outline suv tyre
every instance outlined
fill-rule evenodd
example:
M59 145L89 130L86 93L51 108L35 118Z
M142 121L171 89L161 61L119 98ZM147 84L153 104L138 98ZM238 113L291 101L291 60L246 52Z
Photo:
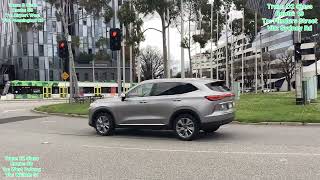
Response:
M199 132L199 124L196 118L193 116L189 114L180 114L174 121L173 128L177 137L182 140L189 141L194 139L198 136Z
M97 134L104 136L112 135L113 134L115 129L114 124L114 120L112 116L110 114L106 113L100 113L96 116L95 121L95 128L97 132Z

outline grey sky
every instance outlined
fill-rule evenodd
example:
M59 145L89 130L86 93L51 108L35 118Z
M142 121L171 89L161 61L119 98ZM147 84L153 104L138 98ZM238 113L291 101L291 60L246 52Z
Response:
M178 72L179 71L180 71L181 54L180 45L181 39L180 34L176 27L172 26L170 29L170 67L176 67ZM149 30L145 32L145 41L141 43L141 48L143 48L147 46L152 46L158 48L161 52L162 50L162 35L160 32L153 30ZM151 15L144 18L144 29L151 28L149 27L155 28L161 30L161 22L160 18L156 15ZM192 55L196 54L200 52L200 49L198 45L194 44L193 45L191 55ZM239 11L233 11L229 14L232 15L233 19L241 17L241 12ZM185 56L184 54L185 60L185 67L188 68L189 63L188 52L185 48ZM201 52L205 52L207 50L211 47L210 43L207 43L207 46L201 50ZM219 44L225 42L225 36L222 36L220 40L219 39ZM191 27L191 28L194 32L195 27ZM189 29L185 28L185 32Z

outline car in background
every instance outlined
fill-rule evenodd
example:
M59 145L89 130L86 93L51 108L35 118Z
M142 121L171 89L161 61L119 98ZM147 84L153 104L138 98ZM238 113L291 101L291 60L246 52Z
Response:
M210 79L158 79L154 80L148 80L140 83L118 98L98 100L91 104L89 110L89 125L95 128L97 133L104 136L113 134L116 128L129 127L136 128L169 129L174 130L176 136L182 140L191 140L197 137L200 130L207 132L213 132L219 129L220 126L227 124L233 121L235 115L234 104L234 95L228 88L224 86L224 81L214 81Z

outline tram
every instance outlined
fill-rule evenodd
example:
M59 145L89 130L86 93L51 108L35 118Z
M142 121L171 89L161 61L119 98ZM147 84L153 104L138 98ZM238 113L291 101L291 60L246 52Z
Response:
M11 95L13 99L48 99L46 98L55 99L59 99L68 98L70 90L69 82L57 81L11 81L9 84L7 95ZM100 96L109 97L116 96L118 91L118 86L117 82L78 82L80 92L79 96ZM130 83L126 83L121 85L126 93L130 88ZM132 86L136 85L134 83Z

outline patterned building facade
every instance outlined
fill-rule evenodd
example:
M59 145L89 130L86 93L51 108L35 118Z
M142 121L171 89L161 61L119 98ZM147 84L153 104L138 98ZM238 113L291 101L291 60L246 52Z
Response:
M43 0L0 0L0 20L4 17L6 13L10 13L9 3L38 3L37 9L45 20L43 28L39 30L30 30L27 32L23 32L13 23L0 23L0 76L10 71L10 80L16 79L19 80L48 80L53 81L61 80L61 75L68 65L68 64L58 57L57 42L63 31L61 22L57 20L55 7ZM118 24L117 20L113 23L113 19L110 23L104 23L104 18L94 18L90 16L77 21L72 25L70 34L79 38L79 47L75 49L75 62L76 70L79 81L92 81L94 75L96 81L108 81L116 79L116 61L109 49L107 43L103 46L103 50L109 54L110 58L93 63L79 56L81 53L94 54L102 49L95 46L98 39L105 38L108 42L108 31L111 25ZM76 4L73 4L70 8L73 17L80 17L87 12ZM117 2L113 5L118 8Z

